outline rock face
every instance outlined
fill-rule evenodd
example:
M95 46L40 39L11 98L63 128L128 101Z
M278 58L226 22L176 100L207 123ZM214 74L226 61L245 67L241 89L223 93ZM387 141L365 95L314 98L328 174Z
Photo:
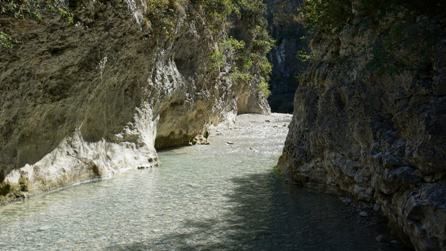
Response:
M297 76L302 73L305 68L306 64L298 58L298 52L302 50L306 51L308 47L307 39L304 38L308 36L304 28L294 20L297 15L297 9L300 1L282 0L267 0L266 2L268 9L266 17L269 23L268 29L272 37L276 42L275 46L268 55L268 57L273 66L270 83L271 91L271 95L268 99L273 112L293 113L293 108L294 94L297 88L298 81Z
M427 37L423 36L410 38L415 47L426 49L420 53L429 56L424 59L411 48L398 48L399 55L408 55L410 66L395 73L379 73L368 68L371 61L370 46L379 43L383 37L390 36L400 20L400 14L392 13L376 23L370 22L370 18L357 12L341 30L333 30L332 35L318 36L311 42L313 58L297 89L293 117L283 153L279 161L279 169L294 181L306 185L322 185L332 191L352 194L359 199L378 202L393 228L418 250L446 250L446 42L446 20L442 17L415 16L410 31L420 35L427 30L434 35L429 46L423 44ZM399 61L394 61L391 66L400 67Z
M11 49L0 47L0 101L0 182L6 180L16 184L20 178L28 180L30 191L38 191L95 178L108 177L123 170L156 165L158 161L155 147L160 148L184 145L197 135L204 134L208 125L234 118L238 110L237 104L243 105L244 112L269 112L269 107L259 90L233 81L229 76L230 65L220 69L210 68L208 59L220 38L214 37L208 28L200 9L193 5L176 9L173 28L164 35L159 35L160 27L151 27L149 23L145 23L134 2L130 1L128 6L118 7L95 2L74 12L75 25L71 25L53 14L39 22L23 19L1 17L0 22L3 30L19 42ZM243 95L245 102L237 100Z

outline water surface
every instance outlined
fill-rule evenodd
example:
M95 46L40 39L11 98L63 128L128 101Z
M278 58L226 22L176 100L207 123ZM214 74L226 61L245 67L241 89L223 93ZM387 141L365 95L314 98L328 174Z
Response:
M162 152L158 155L163 165L154 169L130 171L108 180L75 186L34 198L24 203L15 203L0 208L0 250L303 250L395 250L374 240L376 233L356 224L353 219L346 219L342 204L336 197L312 192L306 189L288 185L273 171L285 140L289 117L277 116L268 121L248 116L230 130L213 131L213 135L224 134L210 138L212 145L180 148Z

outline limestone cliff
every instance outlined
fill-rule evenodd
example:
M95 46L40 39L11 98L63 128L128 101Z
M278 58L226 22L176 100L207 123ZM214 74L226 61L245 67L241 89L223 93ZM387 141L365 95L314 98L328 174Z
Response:
M409 10L401 6L394 6L389 10L374 17L367 14L367 10L358 10L353 3L353 8L347 9L349 15L339 27L332 27L318 34L311 43L312 59L308 68L301 78L295 99L294 114L284 150L279 162L279 169L294 181L306 185L322 185L331 190L351 194L359 199L379 202L382 211L389 219L392 226L418 250L446 250L446 96L446 19L443 13L423 14L423 9ZM430 6L438 9L442 6L438 0L433 2L439 6Z
M299 51L306 51L308 48L308 43L306 38L308 35L303 26L294 20L298 13L298 7L301 1L285 0L266 0L268 8L266 16L269 23L268 29L273 39L276 41L275 46L268 55L269 60L271 61L273 66L270 83L271 89L271 95L268 99L270 105L273 112L293 113L293 108L294 94L297 88L298 81L297 76L302 73L306 65L298 56Z
M91 179L109 177L122 170L158 165L156 149L188 144L197 135L206 134L206 126L235 118L240 105L244 112L269 113L269 108L262 93L255 82L237 81L232 78L233 64L230 50L222 52L227 55L218 66L210 61L213 54L227 37L228 20L224 20L219 24L212 24L212 11L198 1L194 4L183 4L173 1L170 5L148 6L152 2L117 1L109 2L89 1L83 5L72 10L72 25L56 13L47 12L41 21L5 15L0 17L2 35L7 34L12 46L8 46L3 36L0 51L0 182L21 183L22 191L36 192ZM9 183L0 190L0 197L8 194Z

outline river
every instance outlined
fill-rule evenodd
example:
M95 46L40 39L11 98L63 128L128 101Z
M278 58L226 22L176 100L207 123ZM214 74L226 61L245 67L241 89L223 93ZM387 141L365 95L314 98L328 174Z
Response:
M209 140L212 145L199 145L160 152L159 157L162 163L158 168L129 171L110 179L70 187L32 198L25 202L15 203L0 207L0 250L302 250L396 250L393 245L376 242L376 231L357 224L355 218L346 217L343 204L337 197L319 193L287 184L273 169L281 152L291 116L276 114L270 117L249 115L240 116L235 126L221 126L213 129Z

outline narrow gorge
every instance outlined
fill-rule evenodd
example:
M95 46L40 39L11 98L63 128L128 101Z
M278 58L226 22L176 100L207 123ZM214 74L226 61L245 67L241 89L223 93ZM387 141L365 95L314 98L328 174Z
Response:
M446 6L443 1L363 0L263 0L9 0L0 3L0 250L357 250L446 250L446 97Z

